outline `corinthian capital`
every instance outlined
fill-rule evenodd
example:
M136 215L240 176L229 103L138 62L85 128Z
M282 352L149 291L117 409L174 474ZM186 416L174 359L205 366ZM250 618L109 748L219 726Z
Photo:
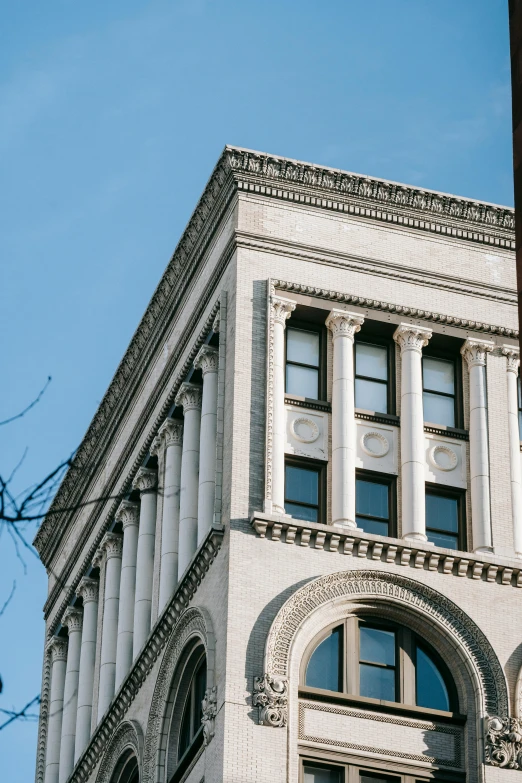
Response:
M219 355L217 349L209 345L202 345L199 350L193 362L195 368L202 370L203 376L207 373L216 373L218 370L218 363Z
M98 601L99 585L99 581L87 577L83 577L80 582L76 590L76 595L82 598L84 606L87 602Z
M200 410L202 405L202 387L199 385L187 382L181 383L181 385L176 397L175 404L182 407L185 413L190 410L196 409Z
M360 314L337 309L333 309L328 316L326 320L326 325L331 331L333 340L341 336L345 336L353 341L355 333L359 332L364 321L364 317Z
M295 301L276 296L272 296L271 299L272 314L274 322L279 324L285 327L285 323L295 309L296 305Z
M120 504L116 512L115 517L116 521L121 522L124 530L129 526L137 526L139 523L139 504L128 500L124 499Z
M502 346L502 354L506 356L507 360L507 366L506 368L508 372L512 372L517 376L520 363L520 350L517 346L507 345Z
M122 558L123 536L112 532L107 532L104 537L101 544L101 548L105 551L107 559L114 557Z
M67 627L69 633L82 630L83 618L83 611L79 608L71 606L68 606L65 611L61 622L63 626Z
M143 467L140 467L132 483L133 488L138 490L143 494L155 490L157 485L157 473L155 470Z
M66 638L56 636L52 636L47 645L47 650L51 656L52 662L59 661L67 661L67 651L68 643Z
M161 426L158 434L164 442L166 448L172 445L182 445L183 437L183 422L180 420L176 420L168 417Z
M481 340L477 338L468 338L461 348L461 353L467 362L469 370L470 369L475 366L485 366L486 362L486 354L494 349L494 342Z
M422 348L426 346L431 338L432 334L432 330L428 328L405 323L401 323L394 332L393 338L397 342L401 349L401 353L408 350L412 350L422 354Z

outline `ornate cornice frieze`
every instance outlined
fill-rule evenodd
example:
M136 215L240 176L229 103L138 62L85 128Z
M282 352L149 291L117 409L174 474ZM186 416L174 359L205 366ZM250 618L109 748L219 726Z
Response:
M178 585L167 607L152 630L146 644L123 683L106 714L95 730L88 746L76 764L68 783L87 783L91 778L91 774L105 752L108 744L115 731L124 719L129 708L156 661L167 645L178 620L189 605L203 579L221 548L223 533L221 529L212 528L202 543L183 579ZM36 783L43 783L43 779L39 778Z
M520 364L520 351L519 347L510 345L504 345L502 348L502 354L506 356L507 362L506 368L508 372L512 372L516 375L518 375L519 368Z
M271 281L273 289L310 296L315 298L355 305L364 308L391 313L474 331L503 336L507 338L518 338L519 334L518 330L457 317L391 303L359 296L297 283L275 279Z
M252 700L252 705L260 708L259 721L260 724L277 728L286 726L288 718L288 682L286 678L274 677L264 673L263 677L256 677L254 680L254 690Z
M460 351L467 363L469 369L475 366L485 366L486 362L486 354L494 349L495 345L493 342L480 340L475 338L468 338L465 342Z
M99 591L99 583L97 580L86 577L82 577L76 590L76 595L82 598L84 606L87 602L98 601Z
M219 362L219 353L217 349L209 345L203 345L199 350L194 360L194 368L202 370L203 376L207 373L217 373Z
M328 316L325 323L332 333L332 338L334 341L341 336L346 336L353 341L356 333L360 331L361 327L364 322L364 316L358 313L354 313L337 309L333 309Z
M296 304L293 300L286 299L278 296L271 296L271 303L273 322L282 325L284 329L286 324L286 320L290 317L291 313L295 310Z
M120 504L115 515L115 520L121 523L124 531L128 526L138 526L139 522L139 504L125 499Z
M137 489L142 494L155 491L157 487L157 470L152 469L141 466L133 480L132 485L133 489Z
M196 409L200 410L202 406L202 388L200 385L187 382L181 383L181 385L175 400L176 405L182 407L185 413L188 411Z
M215 719L217 715L217 686L213 686L205 691L205 694L202 703L202 715L201 722L203 726L204 745L208 745L215 734Z
M428 343L432 335L432 330L428 328L405 323L401 323L394 332L393 337L400 347L402 352L410 350L421 354L423 349Z
M66 661L67 659L68 639L63 637L52 636L47 644L46 648L53 664L58 661Z
M64 613L61 621L62 625L67 628L69 633L82 630L83 620L83 610L77 607L69 606Z
M486 763L493 766L510 769L522 770L522 719L505 716L489 716L484 719L485 727L485 741L484 746Z

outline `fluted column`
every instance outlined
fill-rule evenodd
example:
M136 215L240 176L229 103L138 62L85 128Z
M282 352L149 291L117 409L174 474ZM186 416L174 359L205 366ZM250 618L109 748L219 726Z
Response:
M76 593L83 601L83 624L80 655L77 707L75 739L74 764L86 748L90 738L91 728L96 647L98 612L98 599L99 585L97 580L83 577L79 584Z
M425 487L425 445L423 403L422 362L422 348L427 345L432 335L431 329L410 324L400 324L393 335L401 350L401 465L402 495L402 538L411 541L426 541Z
M354 335L360 330L365 318L359 314L336 309L330 312L325 324L332 331L333 349L332 418L332 523L341 527L356 528L355 486L356 438L354 378Z
M134 611L133 650L133 659L137 656L144 644L150 632L153 583L157 499L157 472L141 466L133 482L133 488L140 490L140 507L139 530L137 549L136 585Z
M218 350L208 345L203 345L196 356L194 362L194 367L201 369L203 377L203 385L200 436L200 454L198 500L197 545L201 543L212 526L214 514L216 463L217 398L218 370Z
M80 658L83 614L81 609L68 606L62 619L62 624L68 628L68 648L64 691L59 770L59 783L65 783L74 767L74 754L77 708Z
M286 322L297 305L294 301L279 297L273 296L271 300L273 327L273 391L272 412L273 416L272 433L272 513L279 514L284 514L285 480L285 454L286 432L286 419L284 399L285 391L285 330Z
M53 636L48 645L48 652L51 656L52 666L47 740L46 757L45 783L59 783L59 765L64 695L67 655L67 639Z
M103 613L99 684L98 709L97 718L99 722L105 713L115 693L115 675L120 586L123 536L111 532L106 534L102 542L102 546L106 553L104 606Z
M493 342L468 338L462 347L461 352L467 363L469 372L470 414L469 441L470 455L471 493L473 548L474 552L487 552L492 550L492 540L489 477L489 459L487 413L486 372L486 354L494 348Z
M118 623L118 630L116 652L115 693L132 666L133 654L133 633L137 559L139 520L139 504L124 499L118 509L115 516L116 520L122 523L123 531L123 540Z
M502 353L506 356L508 424L509 436L511 493L514 543L514 547L516 555L522 558L522 478L520 446L520 432L518 414L518 377L520 362L520 351L518 347L507 345L502 348Z
M179 525L181 465L182 456L183 422L168 418L159 429L157 449L164 445L165 450L164 461L164 478L161 541L161 555L159 597L158 607L160 614L174 592L178 579Z
M199 385L188 383L182 383L176 398L176 405L184 407L184 422L180 490L179 554L178 559L178 581L190 562L197 548L197 535L200 431L202 396L202 389Z

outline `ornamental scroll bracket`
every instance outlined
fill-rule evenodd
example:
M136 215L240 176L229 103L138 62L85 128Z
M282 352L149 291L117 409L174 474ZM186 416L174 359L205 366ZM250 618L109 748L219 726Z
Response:
M266 673L263 677L256 677L254 680L253 706L260 708L259 721L261 725L269 726L277 728L286 726L288 718L288 682L286 678L274 677Z
M217 713L217 686L213 686L205 691L205 694L202 703L202 715L201 722L203 726L203 732L204 744L205 746L209 744L215 733L215 721Z
M522 719L503 716L487 716L485 720L485 763L497 767L509 769L522 770Z

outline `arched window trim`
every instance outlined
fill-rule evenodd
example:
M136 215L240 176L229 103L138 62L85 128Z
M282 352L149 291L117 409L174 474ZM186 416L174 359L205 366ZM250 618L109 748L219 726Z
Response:
M111 777L111 783L139 783L140 779L139 774L139 763L135 753L128 749L120 758Z
M332 622L318 633L306 647L301 661L299 675L299 691L301 696L314 697L336 701L355 701L370 706L377 706L394 710L426 713L448 718L465 720L465 716L460 713L458 693L452 676L442 658L430 643L406 625L372 614L360 614L350 616L341 621ZM397 701L384 701L359 695L359 663L360 625L392 630L396 633L396 689ZM333 631L341 626L343 630L341 635L342 681L342 691L332 691L306 686L306 672L312 655L317 648ZM426 652L439 669L447 689L451 710L445 711L416 705L415 681L416 651L417 645Z

